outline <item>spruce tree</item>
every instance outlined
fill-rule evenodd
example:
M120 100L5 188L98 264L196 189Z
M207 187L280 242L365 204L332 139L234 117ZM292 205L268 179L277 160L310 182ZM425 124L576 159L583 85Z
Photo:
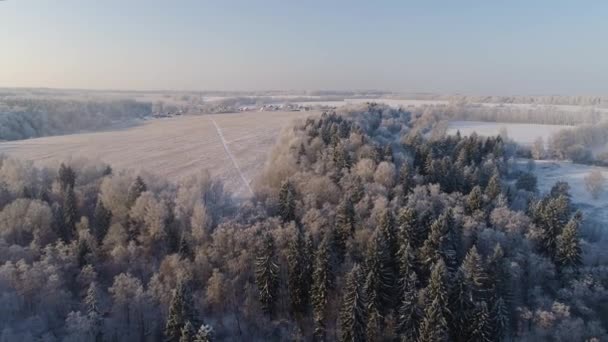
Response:
M295 189L291 181L287 180L281 185L281 188L279 194L279 214L281 218L284 222L289 222L295 220L296 216L295 215L296 206L295 204L296 198Z
M386 240L381 231L377 229L374 233L367 253L365 269L366 274L364 288L366 299L367 311L370 315L370 317L374 317L374 313L377 317L381 317L386 313L392 302L393 284L393 274L390 268L390 258Z
M184 325L181 330L181 332L179 342L191 342L194 338L195 333L194 328L189 320L184 324Z
M176 288L173 292L173 296L171 300L170 306L164 333L167 341L180 341L183 329L187 322L197 324L198 321L195 313L189 286L188 285L185 280L180 280Z
M339 324L341 333L339 340L343 342L365 342L366 336L367 312L365 302L366 302L362 283L362 271L360 266L355 264L347 277L339 318Z
M440 259L437 263L433 265L429 282L425 290L426 294L427 306L436 300L441 310L443 319L447 319L449 315L447 284L447 270L444 262Z
M213 342L214 340L214 334L213 329L211 326L203 324L199 329L196 334L194 338L193 342Z
M111 223L112 215L111 211L107 209L104 205L102 200L98 199L95 209L93 219L93 235L98 243L101 244L106 235Z
M389 265L391 272L395 273L397 268L398 262L398 255L399 247L398 238L396 233L395 224L391 211L386 208L380 219L379 226L381 232L385 241L388 251Z
M335 227L332 233L333 235L334 250L336 254L338 262L342 262L344 259L346 251L346 246L347 242L354 233L355 225L355 216L353 204L347 196L340 203L336 209Z
M321 341L325 341L325 334L327 314L329 299L329 293L333 286L334 279L333 276L333 271L331 263L330 246L329 236L326 236L321 242L315 255L314 268L312 277L313 281L311 293L311 299L313 308L314 330L314 335L316 340Z
M297 315L304 314L308 303L307 274L309 270L308 260L306 250L306 243L302 231L297 227L294 238L290 240L287 253L288 279L288 287L291 311Z
M471 327L470 340L472 341L489 342L493 341L492 336L493 329L492 322L488 308L486 302L480 302L476 304L476 308L473 316L471 322Z
M568 222L559 236L557 240L557 265L561 268L576 268L582 264L581 254L582 254L579 237L579 220L575 217Z
M447 322L443 313L442 306L437 298L427 305L424 311L424 316L420 326L420 332L418 341L423 342L443 342L448 340L448 331Z
M418 334L418 329L420 314L417 299L417 291L416 287L417 281L417 275L412 271L407 275L401 273L403 277L400 283L400 296L397 320L397 330L403 341L416 341Z
M480 187L479 186L475 186L468 195L466 201L466 209L467 213L471 214L478 210L482 209L483 207L483 195Z
M440 253L440 249L443 243L444 235L448 228L447 216L442 215L431 224L430 233L428 237L424 242L419 251L419 261L429 270L433 264L437 263L441 256Z
M490 179L487 186L486 185L485 193L489 200L492 201L498 197L502 192L501 187L500 174L497 172L495 172Z
M256 283L259 293L259 297L264 313L272 317L274 313L275 303L278 297L279 275L278 277L279 267L276 260L276 255L274 241L271 235L268 233L264 236L264 240L256 258L255 265L255 271Z
M98 291L96 282L92 282L89 286L84 302L86 307L87 316L91 324L92 333L94 337L95 342L101 342L103 339L103 317L100 312L98 305L99 300L98 295Z
M143 192L147 191L147 187L143 180L140 176L137 176L133 183L131 185L128 190L128 202L129 206L132 206Z
M461 266L464 282L470 291L474 302L484 301L488 299L489 291L489 278L483 261L477 250L475 245L470 248L470 249L465 257Z
M77 207L76 198L74 190L72 186L68 186L64 191L64 195L63 204L61 208L62 216L62 225L61 236L65 242L69 242L76 234Z
M470 291L465 282L462 270L458 270L451 280L451 284L449 292L449 303L450 315L448 318L448 324L452 341L461 342L469 341L469 337L471 318L474 312L474 304L472 303Z
M404 196L402 200L405 202L406 197L411 191L414 185L413 178L413 176L411 168L408 163L405 163L400 167L399 172L399 182L402 187L403 195Z
M74 170L69 166L64 165L63 162L60 166L58 173L58 179L60 187L62 191L66 191L69 188L74 188L75 184L76 175Z
M421 230L422 230L421 226L418 222L415 210L408 207L404 207L399 213L398 221L401 244L405 244L409 243L414 249L420 247L423 241L422 234Z

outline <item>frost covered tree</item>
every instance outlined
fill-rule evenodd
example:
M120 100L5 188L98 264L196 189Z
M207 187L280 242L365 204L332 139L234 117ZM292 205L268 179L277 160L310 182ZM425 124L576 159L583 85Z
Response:
M347 277L339 317L340 333L340 341L347 342L361 342L366 340L367 313L365 293L363 287L363 275L359 265L354 265Z
M330 292L334 284L334 279L333 270L331 262L331 256L329 236L326 236L320 244L315 254L314 264L312 278L311 298L313 310L314 327L314 335L317 340L321 341L325 340L327 319L328 306L330 299Z
M255 261L255 277L259 295L259 299L261 303L264 313L271 317L273 316L278 295L279 279L279 267L276 260L276 252L273 238L270 234L266 234L263 241Z
M592 198L597 200L604 191L606 180L601 171L596 169L591 171L584 179L587 191L591 194Z

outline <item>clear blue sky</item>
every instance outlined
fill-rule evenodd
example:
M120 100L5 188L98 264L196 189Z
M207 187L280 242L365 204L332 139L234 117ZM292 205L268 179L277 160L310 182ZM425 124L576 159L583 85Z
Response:
M608 1L311 1L279 0L275 1L135 0L0 0L0 86L30 86L74 88L203 90L208 89L239 90L275 89L381 89L407 91L458 92L480 94L608 94Z

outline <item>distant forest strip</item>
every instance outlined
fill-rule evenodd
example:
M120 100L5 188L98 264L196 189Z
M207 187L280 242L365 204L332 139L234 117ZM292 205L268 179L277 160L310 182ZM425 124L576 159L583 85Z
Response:
M130 100L84 101L47 99L5 99L0 101L0 140L15 140L96 130L107 128L117 123L145 117L152 113L152 104Z

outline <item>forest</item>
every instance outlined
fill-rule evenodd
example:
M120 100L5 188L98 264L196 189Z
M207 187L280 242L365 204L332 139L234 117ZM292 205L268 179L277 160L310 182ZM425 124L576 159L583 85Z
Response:
M93 131L108 128L115 124L128 122L134 119L142 118L152 113L152 104L130 100L98 100L92 101L80 100L47 99L25 98L8 98L0 100L0 140L16 140L54 135L73 133L84 131Z
M254 181L254 197L237 201L206 171L175 184L146 173L119 172L96 162L71 161L55 169L34 167L29 163L7 158L0 158L0 341L443 341L600 341L608 339L606 329L608 322L608 261L595 254L602 239L588 239L584 218L570 202L569 184L558 181L548 194L538 194L535 175L512 167L513 151L501 138L435 134L435 113L391 108L369 103L362 107L341 109L299 122L282 134L261 175Z

